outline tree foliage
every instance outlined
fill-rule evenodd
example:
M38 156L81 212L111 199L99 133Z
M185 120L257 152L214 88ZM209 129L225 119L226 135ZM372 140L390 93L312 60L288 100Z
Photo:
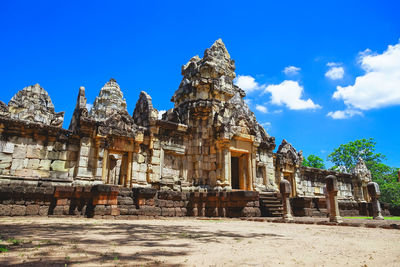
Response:
M364 160L368 168L377 163L381 163L385 158L385 156L379 153L375 153L375 149L376 143L372 137L368 139L362 139L349 142L341 145L328 155L328 160L335 164L334 165L333 169L345 171L349 172L355 166L358 161L360 157Z
M380 201L388 203L395 207L400 207L400 184L397 180L397 172L398 168L391 167L381 162L386 158L386 157L380 153L375 153L375 149L376 143L372 137L368 139L362 139L349 142L341 145L328 155L328 160L335 164L332 169L339 171L343 171L350 172L352 168L354 168L360 157L364 160L367 167L371 173L373 181L379 183L381 194Z
M325 165L323 159L315 155L310 154L306 159L305 157L303 160L303 164L301 165L308 167L323 169L325 169Z

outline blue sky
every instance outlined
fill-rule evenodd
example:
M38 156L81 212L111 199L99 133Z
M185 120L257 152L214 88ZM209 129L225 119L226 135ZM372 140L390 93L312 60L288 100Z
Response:
M276 139L277 147L284 137L306 155L315 154L325 159L336 146L356 139L373 137L377 142L377 151L387 155L387 164L400 167L400 51L400 7L398 1L340 1L135 1L0 1L0 76L2 83L0 100L7 103L16 92L29 85L38 83L48 91L57 111L66 111L64 128L68 127L75 104L79 86L85 86L88 102L92 103L103 85L113 76L120 85L128 104L128 111L132 113L141 90L147 91L153 97L153 105L160 110L172 109L171 97L179 85L181 67L194 55L201 55L217 38L222 38L236 64L237 81L248 93L247 100L258 119Z

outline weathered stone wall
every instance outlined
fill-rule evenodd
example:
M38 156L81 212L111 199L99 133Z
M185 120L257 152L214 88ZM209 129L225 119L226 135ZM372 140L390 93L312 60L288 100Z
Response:
M297 188L297 195L301 197L317 197L324 198L325 178L329 175L333 175L337 177L339 190L338 193L338 199L349 200L354 200L354 195L352 181L354 178L351 174L343 173L327 170L305 167L301 167L299 174L296 178Z
M12 183L0 185L0 216L83 216L91 218L106 218L110 216L155 216L178 217L189 216L212 217L247 217L260 216L258 193L249 191L229 192L198 192L186 193L174 191L159 191L153 188L128 188L106 185L84 186L38 186Z
M45 127L37 129L32 128L32 124L25 123L20 121L0 119L0 175L2 179L10 179L14 177L35 182L39 180L47 180L55 183L71 183L73 179L73 173L79 148L74 139L68 137L68 132L62 129L48 129Z

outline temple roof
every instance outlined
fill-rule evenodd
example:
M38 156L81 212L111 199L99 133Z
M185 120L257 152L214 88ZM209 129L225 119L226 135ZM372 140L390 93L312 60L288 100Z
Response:
M116 80L111 78L103 87L100 91L99 95L96 99L90 112L90 114L94 119L99 120L105 120L110 117L114 114L120 112L127 112L127 105L125 99L123 98L123 94Z
M235 65L234 60L232 60L224 44L221 39L217 39L211 47L205 50L203 59L201 59L197 56L191 58L187 64L182 67L182 72L183 78L178 89L175 93L171 100L177 105L183 102L193 100L198 100L215 99L223 101L228 100L240 89L233 84L233 80L236 76L235 72Z
M61 127L63 122L64 112L56 113L55 112L54 106L48 94L39 84L35 84L24 88L15 94L8 104L8 109L10 113L10 117L13 119L42 123L46 125Z

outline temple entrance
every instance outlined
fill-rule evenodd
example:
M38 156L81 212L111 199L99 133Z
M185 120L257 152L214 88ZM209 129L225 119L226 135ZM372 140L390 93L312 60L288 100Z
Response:
M231 157L231 183L232 189L240 189L239 176L239 158L237 157Z
M291 190L290 197L296 197L297 193L296 192L296 186L294 177L294 173L284 173L284 180L285 178L289 182L291 186Z
M117 185L124 185L127 174L127 153L120 154L118 153L108 155L107 174L107 179L106 183L108 184Z

